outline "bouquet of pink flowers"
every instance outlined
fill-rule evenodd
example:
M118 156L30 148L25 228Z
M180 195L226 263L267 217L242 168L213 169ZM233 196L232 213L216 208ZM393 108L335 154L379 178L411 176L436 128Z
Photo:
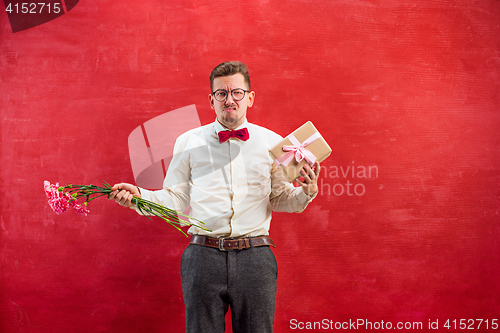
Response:
M86 216L90 212L87 207L89 202L99 197L106 196L112 192L111 187L108 183L104 182L104 187L93 185L75 185L73 184L62 186L57 183L53 184L48 181L44 181L44 189L48 199L48 203L55 213L59 214L67 212L71 206L78 214ZM191 219L205 225L205 223L190 216L155 203L135 196L131 201L136 205L139 212L149 218L149 215L156 216L162 219L174 227L181 232L187 237L187 234L178 226L194 226L203 230L211 231L203 227L190 221ZM86 198L82 204L77 201L81 198ZM181 219L180 216L189 220Z

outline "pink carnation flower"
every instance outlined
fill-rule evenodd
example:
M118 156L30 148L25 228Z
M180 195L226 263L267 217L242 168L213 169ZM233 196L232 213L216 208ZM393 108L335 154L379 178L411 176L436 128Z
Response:
M67 212L67 211L69 207L69 202L67 197L65 196L57 196L59 197L54 197L50 199L49 199L48 203L55 213L59 214Z
M70 199L69 204L78 214L82 215L87 216L88 212L89 213L91 212L87 209L86 204L79 204L76 199L68 195Z
M48 181L44 181L44 189L47 196L49 198L48 203L54 212L58 214L63 213L67 211L69 206L69 197L58 190L60 184L52 184Z
M69 207L73 207L78 214L86 216L90 212L86 206L78 203L75 197L66 192L59 191L59 183L52 184L48 181L44 181L44 189L47 196L49 198L48 203L54 212L58 214L64 213L68 211Z
M51 199L55 197L60 197L61 194L60 193L58 190L59 186L59 183L53 184L51 184L48 180L44 181L44 189L46 194L49 199Z
M73 207L78 214L82 215L87 216L88 212L89 214L90 212L86 207L86 206L81 204L75 203L73 206Z

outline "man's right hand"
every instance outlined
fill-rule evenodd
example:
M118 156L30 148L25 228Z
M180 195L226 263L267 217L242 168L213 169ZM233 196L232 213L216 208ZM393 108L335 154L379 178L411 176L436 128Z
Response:
M114 192L108 193L108 199L114 200L119 204L123 206L131 208L135 208L136 204L132 203L132 199L135 195L135 197L141 198L141 194L138 188L131 184L125 183L120 183L115 185L110 189Z

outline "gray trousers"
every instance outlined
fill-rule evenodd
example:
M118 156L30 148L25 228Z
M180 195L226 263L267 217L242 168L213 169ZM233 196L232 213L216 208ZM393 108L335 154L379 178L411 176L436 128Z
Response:
M186 311L186 333L223 333L225 329L225 316L230 306L231 312L233 333L271 333L273 329L276 293L276 283L278 270L276 260L271 250L268 246L255 247L241 250L224 251L200 245L190 244L184 251L181 261L181 275L183 294Z

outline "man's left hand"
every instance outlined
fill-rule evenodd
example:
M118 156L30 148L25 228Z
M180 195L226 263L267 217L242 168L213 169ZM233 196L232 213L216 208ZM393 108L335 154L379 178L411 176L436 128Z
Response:
M318 190L317 181L319 176L320 170L320 163L316 161L311 169L308 163L306 163L301 171L300 170L301 176L305 179L302 181L299 179L296 180L299 185L301 186L304 193L310 196L314 195Z

